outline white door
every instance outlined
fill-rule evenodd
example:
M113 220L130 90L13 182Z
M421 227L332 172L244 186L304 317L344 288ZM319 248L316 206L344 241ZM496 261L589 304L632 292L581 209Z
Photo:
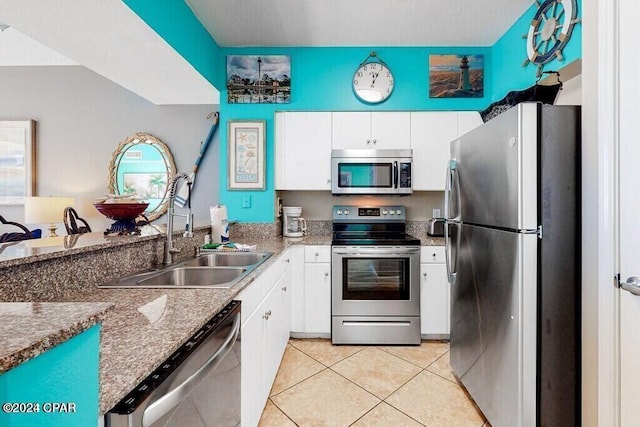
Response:
M371 112L332 112L332 149L367 149L374 148L371 139Z
M444 191L445 187L445 178L447 166L450 155L450 142L458 137L458 112L411 112L411 147L413 151L413 190Z
M621 427L640 425L640 411L637 406L640 389L640 294L640 274L640 193L638 189L640 182L640 129L637 124L640 113L640 82L637 77L637 71L640 66L640 49L635 36L640 7L638 1L624 0L620 2L620 111L619 218L620 222L619 243L620 281L625 282L634 276L638 286L628 285L629 290L620 290L620 349Z
M371 112L371 135L373 148L382 149L409 149L411 145L410 142L410 113L406 112Z
M289 190L327 190L331 188L330 182L331 146L331 112L287 112L285 113L276 113L276 189Z

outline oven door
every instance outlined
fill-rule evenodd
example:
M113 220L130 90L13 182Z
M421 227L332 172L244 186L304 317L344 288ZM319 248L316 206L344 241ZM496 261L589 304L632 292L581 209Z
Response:
M387 246L332 246L332 314L342 316L356 315L361 316L416 316L420 315L419 274L420 246L397 247Z

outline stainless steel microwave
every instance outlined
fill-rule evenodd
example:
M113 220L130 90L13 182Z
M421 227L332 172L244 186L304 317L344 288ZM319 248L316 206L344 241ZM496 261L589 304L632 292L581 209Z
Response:
M357 194L378 195L382 194L389 195L407 195L412 193L412 149L397 150L393 149L342 149L340 150L332 150L331 161L332 161L331 170L332 194Z

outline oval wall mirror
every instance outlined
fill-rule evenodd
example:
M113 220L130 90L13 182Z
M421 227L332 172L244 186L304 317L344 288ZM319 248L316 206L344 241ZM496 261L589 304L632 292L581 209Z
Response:
M145 133L137 133L128 137L118 145L112 157L109 169L109 192L118 195L133 195L150 203L144 214L151 222L165 213L168 207L168 180L176 174L176 168L172 154L168 146L155 136Z

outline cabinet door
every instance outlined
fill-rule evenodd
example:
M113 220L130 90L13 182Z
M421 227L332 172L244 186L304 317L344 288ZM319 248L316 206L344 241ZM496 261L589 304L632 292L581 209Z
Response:
M459 124L458 135L461 136L466 133L470 131L484 123L478 111L468 111L466 112L459 112Z
M305 332L309 333L330 334L331 330L331 263L305 263Z
M384 149L408 149L412 147L410 142L411 134L410 113L406 112L371 112L371 141L373 148Z
M337 149L347 149L356 148L360 149L373 148L371 141L371 112L334 112L332 115L332 148Z
M290 331L295 333L300 332L304 332L304 263L305 247L301 245L295 245L289 248L291 263L290 298L291 303L290 314Z
M276 113L276 189L289 190L330 190L331 162L331 112L286 112L288 113Z
M413 151L413 189L420 191L445 191L445 176L450 150L450 142L458 137L458 112L412 112L411 117L411 147Z
M265 299L265 349L263 354L265 365L264 373L266 386L266 390L265 401L275 379L289 336L289 322L290 318L289 305L289 290L286 284L290 276L290 270L287 270L278 280Z
M242 324L241 335L241 418L242 426L257 426L265 404L268 391L265 384L265 360L264 356L265 332L265 322L262 317L264 314L264 304L261 304L251 316Z
M450 296L449 285L447 281L446 268L445 264L421 264L421 334L426 335L449 335L449 312Z

